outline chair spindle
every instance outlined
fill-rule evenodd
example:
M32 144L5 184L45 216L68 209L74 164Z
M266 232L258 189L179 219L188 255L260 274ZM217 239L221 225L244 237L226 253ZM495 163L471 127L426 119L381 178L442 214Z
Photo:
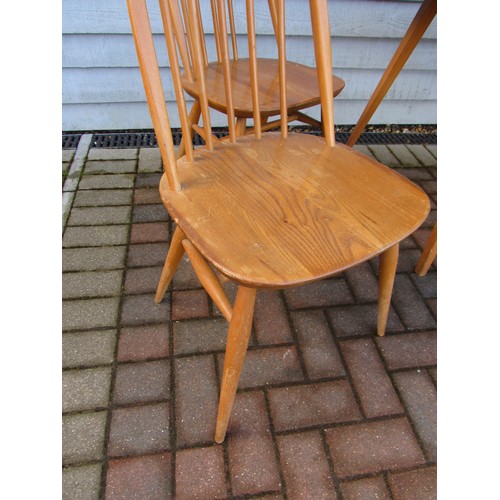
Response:
M190 131L191 126L187 112L186 103L181 78L181 74L178 60L174 35L174 29L171 21L175 19L174 14L173 2L166 0L160 0L160 7L166 40L168 53L172 72L172 77L177 101L180 120L184 139L185 153L188 161L193 161L193 152L192 137Z
M228 0L228 9L230 26L232 46L233 54L233 58L234 60L238 60L238 52L236 36L236 31L234 19L234 12L232 0Z
M224 74L224 82L226 99L227 111L229 134L231 142L236 142L235 115L234 111L232 83L229 56L228 37L226 21L225 0L217 0L217 17L219 25L217 30L220 34L220 47L222 58Z
M204 133L206 145L209 150L213 150L213 140L209 108L208 103L204 70L203 50L202 41L203 38L202 27L200 23L201 15L199 15L199 2L196 0L187 0L187 19L189 23L193 45L193 61L196 71L197 80L199 91L201 111L203 122Z
M250 72L251 80L250 80L252 96L253 110L254 128L255 138L260 139L262 134L258 87L257 61L256 46L255 18L254 7L254 0L246 0L247 12L248 45L250 64Z
M287 97L286 62L286 49L284 0L276 0L275 5L277 17L277 36L278 52L279 74L280 96L281 133L283 139L286 139L288 135L288 120Z

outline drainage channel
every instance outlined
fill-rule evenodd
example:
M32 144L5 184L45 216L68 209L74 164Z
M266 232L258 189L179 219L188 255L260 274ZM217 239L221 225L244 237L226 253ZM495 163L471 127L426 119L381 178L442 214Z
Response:
M90 148L131 148L138 147L142 148L157 147L157 141L154 131L132 131L128 132L94 132L92 138ZM360 145L401 144L420 144L437 145L437 133L387 132L363 132L356 143ZM83 133L62 133L62 149L76 149ZM289 128L292 131L306 133L317 136L321 135L321 130L313 127L298 126ZM351 133L339 131L335 133L337 142L346 143ZM181 129L171 129L175 146L180 143L182 136ZM229 134L227 128L213 128L214 134L220 138ZM205 141L196 133L194 139L194 145L203 145Z

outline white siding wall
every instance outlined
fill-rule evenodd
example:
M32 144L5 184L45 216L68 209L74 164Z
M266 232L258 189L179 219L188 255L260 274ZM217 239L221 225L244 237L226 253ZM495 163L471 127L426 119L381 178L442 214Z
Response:
M130 28L125 0L63 0L62 78L63 130L108 130L152 128L146 103ZM346 87L336 101L335 113L337 124L355 124L419 6L419 2L359 0L330 0L330 11L334 72L346 81ZM436 124L436 20L434 20L370 122L376 124ZM312 66L315 62L312 40L308 32L308 0L286 0L287 20L287 58ZM259 56L278 57L268 13L267 0L256 0L256 12ZM164 43L159 34L156 38L157 55L161 65L166 99L173 127L179 126ZM234 0L237 32L242 33L240 46L244 47L246 25L242 9L244 0ZM157 0L148 0L148 5L153 16L153 32L160 34L162 29ZM204 14L208 14L209 0L201 0ZM224 121L214 117L214 125L224 125ZM319 110L313 109L309 113L317 118ZM205 21L205 31L210 32L210 23Z

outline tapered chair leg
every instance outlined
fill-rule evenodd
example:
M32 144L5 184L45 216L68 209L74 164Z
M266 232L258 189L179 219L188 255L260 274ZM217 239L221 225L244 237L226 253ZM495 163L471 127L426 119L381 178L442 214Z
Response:
M191 109L189 116L189 122L191 126L194 124L198 124L201 113L201 108L199 100L195 100ZM184 138L182 138L177 152L177 160L184 156L186 151L185 146ZM191 135L194 136L194 132L191 128Z
M236 297L231 321L229 325L228 338L225 356L215 436L215 442L222 443L225 437L242 367L245 357L250 335L253 317L256 293L256 289L248 288L240 285Z
M159 303L162 299L185 252L182 242L185 236L182 230L177 226L174 232L161 275L154 300L155 303Z
M379 284L378 307L378 313L377 334L382 337L385 333L389 311L394 282L398 260L399 252L399 244L396 244L388 249L380 255L379 268Z
M237 117L236 122L236 135L239 136L245 135L246 127L246 122L247 122L246 118L242 117Z
M433 229L429 237L425 246L422 254L416 266L415 271L417 275L422 277L426 275L430 267L436 256L437 252L437 224L435 224Z

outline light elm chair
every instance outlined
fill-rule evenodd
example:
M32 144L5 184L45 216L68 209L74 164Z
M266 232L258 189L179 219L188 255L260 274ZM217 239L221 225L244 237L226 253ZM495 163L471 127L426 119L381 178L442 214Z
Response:
M254 124L252 135L237 135L234 89L225 19L225 0L217 0L215 5L219 22L221 62L221 80L226 98L229 136L222 141L212 135L206 80L198 0L186 0L187 29L192 40L192 53L206 146L195 150L190 139L190 124L174 29L175 1L160 0L174 84L185 140L185 156L176 157L145 0L127 0L133 33L146 94L165 169L159 188L163 203L176 225L161 279L162 288L166 289L185 251L202 284L229 322L215 437L218 444L224 440L250 335L257 290L299 286L331 276L380 255L378 333L383 336L386 326L400 243L420 225L429 213L429 200L421 189L389 168L335 141L333 114L333 79L327 0L313 0L309 2L324 130L323 137L288 132L287 77L284 12L284 0L276 0L276 28L278 47L278 80L281 128L279 132L263 132L259 86L260 65L257 59L253 0L246 0L247 15L251 98ZM213 268L238 285L235 302L231 305Z

